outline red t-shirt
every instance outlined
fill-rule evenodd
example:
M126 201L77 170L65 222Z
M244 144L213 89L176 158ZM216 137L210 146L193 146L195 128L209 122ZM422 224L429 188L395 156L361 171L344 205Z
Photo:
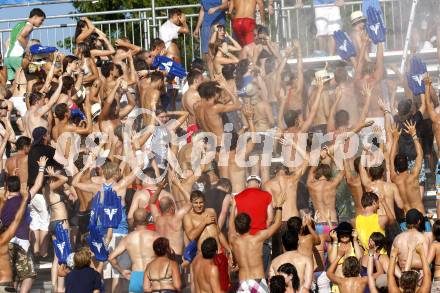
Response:
M271 194L267 192L257 188L247 188L238 194L234 197L236 204L237 214L241 213L245 213L249 215L251 219L250 230L250 234L253 235L262 230L267 229L267 207L271 204L272 200Z

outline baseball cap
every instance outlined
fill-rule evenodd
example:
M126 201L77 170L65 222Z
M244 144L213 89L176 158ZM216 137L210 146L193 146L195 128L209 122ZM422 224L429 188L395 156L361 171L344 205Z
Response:
M96 103L92 105L91 108L92 119L95 119L101 112L101 107L99 103Z
M354 25L358 23L358 22L365 21L366 19L363 15L362 11L354 11L351 15L351 21L352 25Z
M32 55L37 55L53 53L54 52L59 50L55 47L43 46L39 44L34 44L36 45L33 45L29 48Z
M334 73L327 71L327 69L322 69L324 70L319 70L315 72L315 77L316 79L320 78L322 79L324 83L333 79L334 79ZM316 83L315 79L312 83L312 84L316 84Z
M252 180L258 181L261 185L262 180L261 179L258 175L251 175L247 178L246 182L248 182Z

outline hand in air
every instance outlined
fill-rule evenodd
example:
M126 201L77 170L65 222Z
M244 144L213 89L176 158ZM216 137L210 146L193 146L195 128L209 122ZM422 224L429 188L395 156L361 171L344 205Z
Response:
M405 123L404 121L404 125L406 129L404 131L408 134L412 136L415 136L417 134L416 129L416 124L414 122L410 121L406 121Z
M45 167L47 163L48 159L46 156L42 156L37 162L39 167L41 167L45 168Z

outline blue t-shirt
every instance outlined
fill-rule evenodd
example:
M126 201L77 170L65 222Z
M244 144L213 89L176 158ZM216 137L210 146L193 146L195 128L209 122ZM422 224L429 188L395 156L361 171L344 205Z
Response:
M222 4L222 0L201 0L200 3L203 8L205 13L204 15L203 26L211 26L214 24L220 24L225 25L226 21L226 15L225 10L219 10L212 14L208 14L208 9L216 7Z
M330 4L334 4L335 2L335 0L313 0L314 5L319 5Z
M65 293L93 293L94 290L100 290L102 287L102 282L101 277L99 273L90 267L86 267L81 269L74 269L69 273L67 275L65 279Z

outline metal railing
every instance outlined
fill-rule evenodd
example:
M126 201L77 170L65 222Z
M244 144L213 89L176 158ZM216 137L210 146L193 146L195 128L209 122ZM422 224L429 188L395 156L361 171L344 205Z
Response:
M75 32L76 22L79 18L85 16L90 18L96 26L105 32L111 41L124 37L129 39L132 43L148 49L151 41L157 34L159 26L168 18L168 11L173 8L180 7L187 15L188 26L191 33L180 38L179 42L185 66L192 59L201 55L200 41L192 35L197 23L199 5L182 5L152 8L132 9L123 10L48 16L44 26L35 30L30 37L39 39L45 45L56 46L66 53L72 52L74 48L74 42L73 37ZM275 1L276 5L274 15L270 16L270 28L273 39L277 41L281 48L285 47L291 39L296 38L300 40L305 56L312 56L316 47L316 41L314 29L314 11L312 6L307 5L300 9L292 6L283 6L284 0ZM403 9L411 0L380 0L387 28L387 39L386 46L387 50L396 50L403 48L404 36L406 29L407 9ZM345 6L341 7L341 17L343 21L343 29L350 31L350 15L353 11L361 9L362 1L347 1ZM0 19L0 41L3 46L12 28L17 22L26 20L26 18ZM54 20L67 19L68 23L61 24L50 24ZM98 20L104 16L114 18L114 20ZM2 54L5 47L1 46Z

